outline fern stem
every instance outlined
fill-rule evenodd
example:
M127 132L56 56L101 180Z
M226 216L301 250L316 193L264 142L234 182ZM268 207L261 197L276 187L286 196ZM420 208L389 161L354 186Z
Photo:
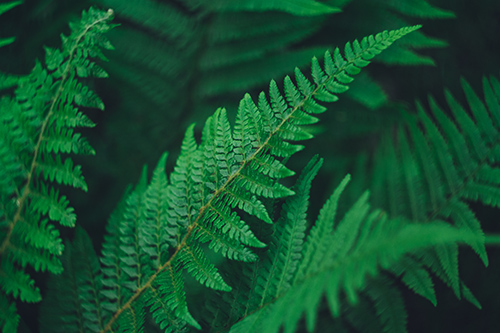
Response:
M167 262L158 268L151 276L145 284L138 288L125 304L118 309L105 326L101 333L111 331L112 326L121 314L121 313L130 308L132 303L147 289L150 288L157 276L173 262L179 252L186 246L189 238L203 216L205 212L211 205L213 201L217 199L236 178L241 175L242 170L265 149L270 140L280 131L282 126L290 120L296 111L303 107L307 100L311 98L321 89L339 74L345 71L347 67L353 64L357 60L361 58L364 54L370 51L365 49L352 59L348 61L342 66L337 68L337 70L327 79L321 85L317 85L315 89L309 94L303 97L300 103L293 107L288 115L277 125L275 129L271 131L266 139L255 151L252 155L242 162L240 166L235 172L231 174L223 185L213 193L212 197L199 210L199 214L193 222L187 229L182 241L177 245L176 249ZM267 303L260 305L265 306Z
M10 239L12 235L15 225L21 220L23 209L30 193L32 180L36 167L39 154L46 130L54 113L58 101L64 89L64 85L72 68L72 62L75 52L78 47L80 42L90 29L96 25L108 19L108 17L106 16L89 24L75 40L75 42L69 54L66 67L60 81L58 89L53 99L48 112L41 126L36 145L34 150L33 157L25 184L21 192L22 196L15 199L18 206L14 217L8 226L8 230L0 248L0 257L6 251L10 243Z

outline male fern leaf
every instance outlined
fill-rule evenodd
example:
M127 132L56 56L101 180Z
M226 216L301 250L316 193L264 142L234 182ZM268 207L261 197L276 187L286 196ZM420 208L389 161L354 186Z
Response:
M279 183L279 179L294 174L282 163L281 158L288 158L302 147L291 142L312 138L303 126L317 122L315 115L327 110L317 102L336 99L336 95L345 91L355 75L374 57L400 38L420 27L416 26L378 34L346 45L345 56L336 48L333 55L326 53L323 67L315 57L312 63L312 81L296 70L295 84L289 76L285 80L285 97L274 80L270 83L269 97L261 92L257 106L248 93L241 102L236 117L236 125L232 128L225 109L219 108L206 122L202 131L202 141L198 144L194 136L194 126L190 126L185 133L180 155L168 181L165 172L166 155L162 156L150 183L146 182L145 173L136 189L128 195L121 207L113 217L103 248L104 302L105 322L102 332L122 330L141 321L136 315L141 303L146 304L156 323L167 332L181 328L188 324L199 327L188 309L183 286L185 269L199 282L212 289L227 291L232 289L208 258L203 247L206 242L209 248L228 258L251 262L258 258L248 247L264 247L263 243L257 238L244 220L245 216L239 209L268 223L272 221L263 203L263 198L282 198L294 195L294 191ZM276 291L288 288L297 265L293 261L279 272ZM295 231L298 238L304 225L303 220ZM317 171L317 166L310 166L312 174ZM308 186L310 176L301 187ZM301 199L303 213L305 201Z
M65 196L60 195L54 184L62 184L88 190L79 167L73 164L70 157L61 158L61 153L93 153L92 149L80 133L75 132L74 127L90 127L94 125L77 107L86 106L103 108L102 103L94 93L78 82L78 78L98 72L102 78L105 74L93 61L104 58L100 49L112 47L102 34L114 27L109 23L113 15L112 11L104 12L92 8L82 14L82 21L71 25L71 35L62 37L62 48L58 50L46 48L45 67L38 61L30 74L19 79L14 96L4 97L0 103L0 195L1 199L0 218L0 279L2 287L2 302L12 296L27 302L39 301L41 296L32 279L24 271L28 264L38 271L48 271L57 274L63 270L59 258L63 249L59 233L48 221L55 221L64 226L75 226L76 217ZM12 314L13 305L9 305L7 310L0 313L0 325L4 327L4 332L13 332L12 323L18 320L3 317Z

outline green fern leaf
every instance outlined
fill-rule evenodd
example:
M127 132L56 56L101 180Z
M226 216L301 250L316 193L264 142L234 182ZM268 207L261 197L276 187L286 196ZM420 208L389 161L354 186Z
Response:
M315 157L308 164L302 172L294 187L296 194L288 199L284 204L281 214L281 218L277 223L273 237L273 241L269 251L275 255L271 260L272 267L268 268L271 275L264 278L267 284L273 286L274 292L270 297L277 297L290 288L294 276L299 268L299 264L302 257L302 251L307 223L306 214L308 206L311 186L312 181L322 164L322 160ZM262 296L263 301L267 299L265 292Z
M73 163L71 159L65 159L63 164L60 155L56 155L54 160L49 156L45 157L46 161L41 159L36 166L36 171L43 176L44 179L47 180L54 181L60 184L69 185L76 188L80 188L85 191L88 190L87 186L82 175L81 167L77 165L78 166L73 166Z
M144 212L144 220L140 227L139 245L149 258L149 262L154 270L161 266L164 261L162 258L162 254L167 252L169 246L175 242L175 228L169 227L167 216L167 196L164 190L167 186L168 182L165 172L165 167L167 154L164 154L159 160L158 165L154 171L151 183L147 188L144 194L144 204L146 208Z
M62 226L75 227L76 215L73 208L68 206L69 202L65 196L59 196L59 193L53 188L48 189L42 183L38 192L33 192L30 196L34 210L43 214L47 214L50 219L54 221L58 221Z
M300 279L308 274L308 270L313 269L318 265L318 261L322 260L316 253L325 253L326 246L330 244L331 239L325 239L323 235L333 229L333 225L337 207L337 203L342 192L345 188L351 177L347 175L329 199L327 203L320 212L320 216L314 226L310 233L310 241L306 242L304 253L304 258L299 267L295 280Z
M62 50L46 49L45 67L37 60L30 74L17 79L13 97L2 97L0 123L0 177L1 223L0 244L2 287L4 293L28 302L40 301L41 297L31 278L23 272L29 265L38 271L50 271L58 275L63 269L59 258L63 248L59 232L48 223L49 219L65 226L74 226L76 217L66 198L53 186L60 184L87 189L79 166L75 166L69 157L62 162L60 153L95 153L87 141L72 128L94 125L78 110L77 106L102 106L97 96L76 80L75 76L79 66L94 68L93 61L98 58L102 58L100 48L110 48L102 34L114 27L109 22L113 15L112 11L104 12L91 8L83 13L81 23L70 24L71 32L69 36L62 36ZM11 313L12 307L0 314L1 320L8 326L17 321L3 319L4 314ZM6 10L21 2L12 2L2 5L1 10Z
M14 267L10 262L3 260L1 268L3 273L0 277L0 280L3 290L7 295L12 294L12 296L19 299L24 302L30 302L32 303L41 301L41 295L39 290L34 284L34 280L30 276L19 270Z
M215 267L208 260L201 248L191 247L185 246L183 251L179 255L179 259L184 265L187 271L199 282L206 285L207 287L218 290L230 291L232 288L225 283Z
M317 91L341 93L361 68L367 66L369 60L403 36L419 28L415 26L371 36L348 46L345 57L336 49L333 58L326 52L325 71L317 59L313 58L312 69L313 85L297 70L297 87L290 77L285 80L285 99L275 81L271 82L268 99L264 93L260 94L258 107L247 94L240 104L235 129L231 128L225 109L219 109L206 122L202 132L202 140L199 145L194 138L194 124L186 132L180 155L168 183L164 167L166 155L162 156L149 184L144 170L140 183L113 217L103 252L103 315L106 321L103 331L129 329L143 319L135 316L138 304L144 302L159 325L166 331L181 329L187 324L198 326L186 307L182 283L184 269L200 283L214 290L230 291L231 287L225 282L215 265L210 262L203 248L203 244L229 258L252 262L258 258L247 246L264 247L242 219L240 209L253 217L261 218L266 222L272 222L261 197L278 199L294 195L293 191L277 181L292 174L278 158L288 158L301 147L288 142L309 139L312 135L301 127L316 122L316 118L309 113L321 113L326 109L314 100ZM280 265L279 292L284 292L292 282L298 262ZM336 203L332 203L320 217L321 225L328 226L328 219L334 211ZM317 173L317 166L310 166L312 170L300 189L309 188L311 174ZM287 250L298 252L300 245L287 244ZM293 231L297 233L289 239L299 239L302 235L300 231ZM300 211L304 212L306 203L302 197ZM303 229L306 221L302 218L298 229ZM158 280L165 281L166 286L160 286ZM307 259L317 262L317 257Z
M475 237L461 231L439 223L423 225L413 225L394 220L389 222L383 220L377 222L375 227L371 229L371 233L362 243L355 242L346 254L339 257L329 257L314 271L300 280L296 280L293 286L281 297L274 302L266 304L260 309L232 327L230 332L278 332L282 324L287 332L293 332L305 311L309 329L314 328L316 311L323 294L325 293L333 315L339 315L340 306L339 293L344 290L350 303L358 300L356 294L357 290L365 285L367 275L376 275L380 264L382 268L387 268L396 263L408 252L413 252L424 247L453 242L468 240ZM395 314L393 318L400 320L401 315ZM351 229L351 233L355 234L360 231ZM391 322L389 317L384 318L387 323ZM329 238L332 233L328 233L323 236ZM343 223L352 223L350 218ZM391 314L384 312L385 317ZM251 324L258 322L258 326ZM386 326L387 331L392 330ZM400 323L395 327L401 327ZM345 224L341 223L339 228Z

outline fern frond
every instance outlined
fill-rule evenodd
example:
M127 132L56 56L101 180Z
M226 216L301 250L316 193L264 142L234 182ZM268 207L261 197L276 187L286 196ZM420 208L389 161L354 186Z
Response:
M306 215L307 209L309 202L311 183L322 164L322 160L314 157L303 170L294 187L295 194L285 201L280 218L275 226L273 235L269 250L270 255L265 257L261 264L260 272L255 285L252 289L255 290L257 303L246 309L247 312L253 311L255 306L259 306L280 295L289 288L298 269L300 261L303 257L302 252L304 244L303 240L307 224Z
M276 297L270 299L256 308L253 312L231 327L230 332L278 332L283 325L285 332L293 332L304 313L308 331L313 331L316 325L317 311L321 300L325 294L331 313L337 317L341 310L341 294L345 294L348 302L356 305L359 301L358 293L367 288L366 293L374 301L376 310L380 317L386 332L406 331L404 307L398 291L390 287L387 282L367 282L368 277L380 275L380 269L389 269L400 262L406 254L435 245L467 241L478 237L441 223L435 222L424 225L413 224L401 219L388 220L386 215L377 210L370 212L370 206L367 202L367 194L363 195L334 228L333 220L339 195L346 184L341 184L323 208L317 221L307 238L305 245L306 249L318 248L323 251L307 251L300 263L299 268L290 287ZM330 226L322 229L323 221L327 217ZM328 247L320 246L327 242Z
M78 126L92 126L91 122L78 110L77 106L96 106L102 108L102 104L94 93L77 81L76 77L81 75L86 68L93 73L97 73L93 60L103 59L101 48L111 48L108 41L101 35L112 28L109 22L113 15L112 11L104 12L91 8L88 12L83 12L81 22L71 25L71 35L62 37L62 50L47 49L45 67L38 61L29 75L18 79L14 97L4 97L1 102L0 131L0 147L1 223L0 244L2 287L4 293L25 301L39 301L41 296L32 279L24 273L27 263L38 271L47 270L55 274L61 273L62 266L59 260L63 247L57 230L47 223L48 219L59 222L62 226L74 226L76 217L65 196L61 196L54 185L61 184L87 189L79 166L75 166L69 157L62 162L59 153L93 153L92 149L85 139L71 128ZM2 317L10 311L1 313Z
M336 100L336 94L347 91L347 85L362 68L369 64L370 60L400 38L420 27L416 26L378 34L345 45L345 56L337 48L332 56L327 51L324 66L314 57L312 65L312 82L297 70L296 78L297 86L289 77L285 79L285 97L274 80L270 83L269 97L261 93L257 107L249 94L240 102L235 129L231 128L225 109L219 109L205 122L200 145L196 141L192 125L186 132L180 155L168 182L165 173L166 154L162 156L149 185L145 171L135 190L127 196L122 206L113 217L103 249L103 315L106 322L102 332L121 330L141 321L141 317L136 317L137 302L147 304L157 323L167 331L189 324L198 327L184 300L183 279L184 269L200 283L212 289L229 291L231 288L205 254L203 244L229 258L254 262L258 258L247 246L264 247L263 243L251 231L239 209L252 216L262 218L266 223L272 220L260 198L282 198L295 193L277 181L293 173L284 166L279 157L287 158L300 149L288 141L298 141L312 137L302 126L318 121L312 114L324 112L325 108L318 103L324 100ZM294 264L284 265L278 285L281 290L290 283Z
M444 110L433 97L429 97L430 112L426 112L421 103L417 103L417 114L405 114L406 120L399 129L397 140L386 139L377 154L374 168L372 189L376 195L374 201L378 207L387 208L391 216L401 216L425 223L436 219L447 221L461 230L477 236L467 242L487 267L488 261L485 246L485 237L480 223L469 205L468 201L476 201L489 206L499 206L500 195L497 169L500 119L500 92L491 88L499 82L494 78L483 78L484 101L480 99L467 82L462 79L462 86L468 105L467 109L446 90L445 95L449 110ZM459 276L458 263L458 246L452 245L438 246L422 255L421 259L425 266L452 288L457 297L461 297L462 291L467 290L468 296L473 301L469 290L464 288ZM427 298L435 305L436 300L429 276L409 258L402 280L412 289ZM403 272L400 268L395 274L399 276Z
M268 277L270 284L276 286L276 293L272 296L278 296L288 289L293 282L293 278L299 268L299 263L302 257L303 239L307 225L306 215L309 202L309 198L311 187L311 183L322 164L322 160L313 158L304 169L295 186L295 195L285 202L284 206L281 213L281 219L275 227L274 241L270 247L271 252L276 253L275 260L279 260L280 264L272 271L276 272L273 277Z

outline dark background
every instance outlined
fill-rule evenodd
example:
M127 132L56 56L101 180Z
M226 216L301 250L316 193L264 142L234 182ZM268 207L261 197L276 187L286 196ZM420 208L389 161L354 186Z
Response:
M297 170L304 166L308 156L318 152L325 160L325 166L313 192L312 217L336 182L350 169L353 157L360 151L370 150L377 145L377 134L394 116L394 105L411 107L416 99L425 100L428 93L443 101L443 88L448 87L461 101L459 78L464 76L478 92L482 75L498 75L500 68L500 0L467 1L463 0L434 0L432 4L455 13L456 19L424 19L406 16L405 20L411 24L424 24L423 30L427 35L447 41L448 47L421 49L419 54L433 58L435 65L392 66L386 63L374 63L367 70L386 92L388 100L383 106L371 110L349 98L339 102L338 111L323 116L317 143L308 144L308 153L291 162ZM154 165L164 149L171 152L170 164L175 160L186 124L196 121L200 124L214 109L207 110L183 104L180 116L172 117L169 113L180 113L173 107L158 109L140 95L131 102L125 98L131 87L120 87L120 81L111 79L101 82L89 82L106 104L105 112L89 110L90 118L97 122L98 127L84 132L97 152L97 157L75 158L83 167L90 192L85 193L64 189L76 210L79 225L84 227L91 235L96 249L100 248L106 221L127 185L136 181L144 164ZM435 309L430 302L402 287L409 315L409 332L500 332L500 322L497 317L500 306L497 281L500 276L500 251L496 248L489 248L490 268L485 268L471 250L463 248L460 257L461 276L482 304L484 310L478 310L465 301L458 301L450 289L436 281L438 305ZM68 33L67 22L78 18L82 9L88 8L92 1L46 0L26 0L24 4L3 15L0 36L17 36L16 42L0 51L0 71L15 74L27 74L37 58L43 59L43 45L56 46L60 44L59 33ZM341 45L351 39L364 37L358 31L373 33L392 27L395 22L378 20L376 26L370 26L371 12L362 5L367 2L353 0L345 6L343 13L333 15L331 20L309 37L295 43L290 49L314 45ZM487 233L500 233L497 210L477 205L474 208ZM37 305L19 305L26 324L21 330L36 332ZM266 85L258 85L232 92L214 102L227 101L228 112L234 112L236 103L246 90L258 91ZM38 275L36 280L43 289L44 275ZM64 237L72 238L72 230L62 230ZM343 132L342 127L356 128L358 132ZM129 23L118 15L117 20L126 27ZM162 122L170 124L157 128L152 126Z

